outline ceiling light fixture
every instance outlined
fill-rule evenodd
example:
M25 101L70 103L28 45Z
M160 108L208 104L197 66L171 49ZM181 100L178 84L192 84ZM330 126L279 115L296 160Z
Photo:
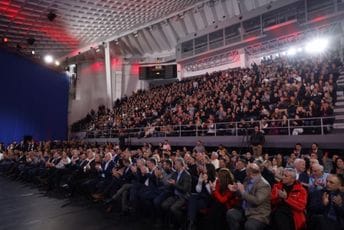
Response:
M53 56L51 55L47 55L44 57L44 61L48 64L54 63L53 62Z

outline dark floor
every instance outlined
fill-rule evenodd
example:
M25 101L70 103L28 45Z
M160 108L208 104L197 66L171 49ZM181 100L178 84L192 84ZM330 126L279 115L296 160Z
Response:
M84 199L73 199L59 198L55 195L46 195L33 185L11 180L4 176L0 176L0 230L20 230L18 229L29 230L33 229L36 230L73 230L77 229L88 230L95 229L134 230L149 229L149 226L141 224L134 220L127 217L122 219L117 213L108 214L104 212L104 206L93 203Z

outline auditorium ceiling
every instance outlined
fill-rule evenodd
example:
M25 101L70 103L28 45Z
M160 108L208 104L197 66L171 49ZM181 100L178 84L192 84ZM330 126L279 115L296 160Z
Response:
M146 54L153 54L165 51L173 51L180 38L232 17L240 15L242 12L274 2L269 0L143 0L0 0L0 25L1 45L17 51L28 56L39 58L48 53L61 58L70 55L74 55L96 46L105 41L109 41L118 46L118 52L126 56L142 56Z

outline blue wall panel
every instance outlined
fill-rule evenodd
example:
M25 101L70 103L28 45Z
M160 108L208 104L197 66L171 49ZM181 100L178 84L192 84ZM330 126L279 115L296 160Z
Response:
M66 75L58 73L17 55L0 50L0 142L9 143L13 141L20 141L24 135L32 135L35 140L60 139L58 140L66 139L67 135L68 96L69 84Z

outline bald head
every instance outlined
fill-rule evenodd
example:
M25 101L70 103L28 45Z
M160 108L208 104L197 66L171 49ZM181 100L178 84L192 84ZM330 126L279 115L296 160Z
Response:
M327 190L332 191L336 191L341 189L342 185L342 181L340 177L339 176L339 175L334 174L330 174L327 178L326 186Z
M249 177L253 177L259 175L260 175L260 167L255 163L250 163L249 165L248 163L246 170L247 174Z

